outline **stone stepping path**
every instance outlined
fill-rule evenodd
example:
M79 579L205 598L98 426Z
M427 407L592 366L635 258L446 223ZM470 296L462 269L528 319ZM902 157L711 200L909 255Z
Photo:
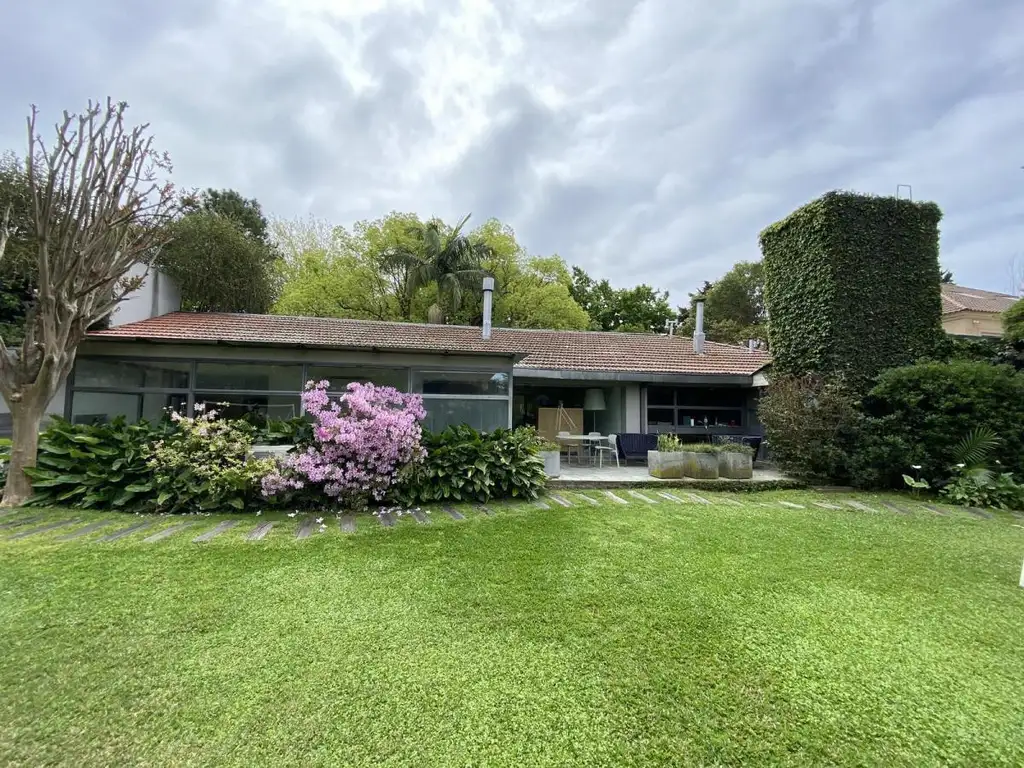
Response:
M547 495L551 500L560 505L564 507L573 507L572 503L557 494L551 493Z
M313 529L314 520L311 516L303 519L299 527L296 532L296 539L300 540L308 538L311 534Z
M948 516L949 512L933 505L926 504L921 505L926 509L936 514L943 516Z
M396 520L390 511L379 512L377 516L381 525L390 528L396 526Z
M229 529L237 525L241 521L235 520L228 520L220 523L213 529L202 534L193 539L194 544L195 543L207 542Z
M550 504L543 500L538 500L535 504L536 507L543 510L550 510L551 508Z
M41 515L35 515L28 517L10 521L0 524L0 529L8 529L17 527L42 520L45 516Z
M993 515L986 510L978 508L972 507L964 507L970 514L983 519L993 519Z
M339 525L343 533L350 534L354 534L356 531L355 521L353 515L350 513L345 513L339 516Z
M693 501L700 504L706 505L710 505L711 503L708 499L692 493L685 494Z
M639 492L634 490L629 490L628 493L629 495L646 503L652 505L657 503L654 499L650 498Z
M411 516L415 519L417 523L422 524L430 524L431 522L430 518L426 514L423 510L419 509L414 509L410 511Z
M15 540L50 531L80 522L78 519L53 522L38 528L34 528L26 531L21 531L9 537L11 540Z
M195 521L186 521L164 529L144 539L142 543L154 543L163 540L184 529L195 525Z
M628 502L611 491L603 491L609 498L617 503L624 505L628 505Z
M76 539L89 534L100 529L110 525L115 521L111 520L101 520L85 526L84 527L57 537L57 541L64 541Z
M656 493L663 498L667 500L672 501L678 503L686 503L683 499L671 493L667 492L662 492L660 491Z
M113 532L97 540L100 542L111 542L116 541L131 535L146 528L151 527L155 521L145 521Z
M574 497L582 500L588 503L593 506L599 506L599 502L591 497L579 492L575 492Z
M845 500L844 502L847 506L851 508L859 511L871 513L875 512L875 510L859 502L851 500Z
M443 508L446 513L454 520L459 521L466 519L462 514L449 505L445 505ZM551 508L544 502L537 502L537 506L544 505L540 508L547 509Z
M494 512L491 508L484 504L475 504L474 507L481 512L487 517L494 517ZM571 506L570 504L566 506Z
M259 525L246 536L246 540L251 541L258 541L263 539L270 531L274 526L274 522L267 522Z
M913 514L911 510L893 503L884 501L880 503L884 508L902 515L908 515Z
M779 505L794 509L804 509L807 508L803 505L783 500L777 502Z

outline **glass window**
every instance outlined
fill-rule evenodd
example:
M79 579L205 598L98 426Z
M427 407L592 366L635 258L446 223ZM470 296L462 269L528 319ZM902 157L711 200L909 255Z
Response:
M197 388L216 390L284 391L299 393L302 389L302 366L296 365L217 363L198 363L197 368Z
M74 386L79 387L144 388L159 388L188 389L191 366L189 361L140 361L96 358L81 358L76 361L74 377Z
M77 424L91 424L106 423L118 416L124 416L130 423L138 420L141 394L85 392L75 392L72 399L71 422Z
M648 427L655 430L659 429L672 428L675 424L674 418L675 414L674 409L668 408L648 408Z
M675 394L673 388L663 387L650 387L647 391L647 402L649 406L673 406Z
M677 390L678 406L742 407L744 394L743 389L738 388L681 388Z
M423 425L428 431L439 432L451 425L466 424L480 431L491 431L495 429L508 427L508 399L436 398L428 398L423 401L427 415Z
M350 382L369 382L379 386L389 386L404 392L408 390L408 369L352 366L309 366L307 374L307 379L317 382L324 380L330 381L330 392L343 392Z
M257 422L267 419L282 420L300 416L301 407L299 395L244 394L226 393L196 393L195 400L197 404L202 403L218 412L218 417L232 419L244 417Z
M742 426L742 411L738 409L711 408L707 409L693 408L693 409L679 409L679 427L686 427L723 426L736 427Z
M509 391L509 374L505 372L429 371L415 371L414 376L414 391L424 394L469 395L507 395Z
M155 423L170 417L169 411L172 409L182 415L187 413L187 394L169 394L147 393L141 396L141 407L140 418Z

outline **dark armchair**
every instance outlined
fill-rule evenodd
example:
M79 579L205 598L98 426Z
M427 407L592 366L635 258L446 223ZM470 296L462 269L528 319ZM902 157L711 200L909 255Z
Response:
M647 451L657 449L657 434L619 433L616 438L620 457L623 461L636 460L647 462Z

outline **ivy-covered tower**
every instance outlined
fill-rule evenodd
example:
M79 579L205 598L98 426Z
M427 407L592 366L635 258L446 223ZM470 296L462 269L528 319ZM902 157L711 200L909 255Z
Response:
M766 308L769 316L769 337L776 373L840 375L854 385L867 382L884 369L907 364L934 352L943 338L938 253L940 208L935 204L833 190L764 229L759 238L764 258Z

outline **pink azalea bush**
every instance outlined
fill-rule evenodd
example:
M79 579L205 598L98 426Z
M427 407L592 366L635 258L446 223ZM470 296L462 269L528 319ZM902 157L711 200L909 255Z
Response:
M302 395L305 412L314 419L314 443L304 451L289 456L262 480L262 493L268 498L290 491L320 489L328 497L349 508L366 506L370 499L380 501L406 466L423 459L425 452L421 446L421 421L426 416L421 397L401 392L391 387L378 387L368 383L351 383L340 399L332 400L327 393L329 381L311 382Z

